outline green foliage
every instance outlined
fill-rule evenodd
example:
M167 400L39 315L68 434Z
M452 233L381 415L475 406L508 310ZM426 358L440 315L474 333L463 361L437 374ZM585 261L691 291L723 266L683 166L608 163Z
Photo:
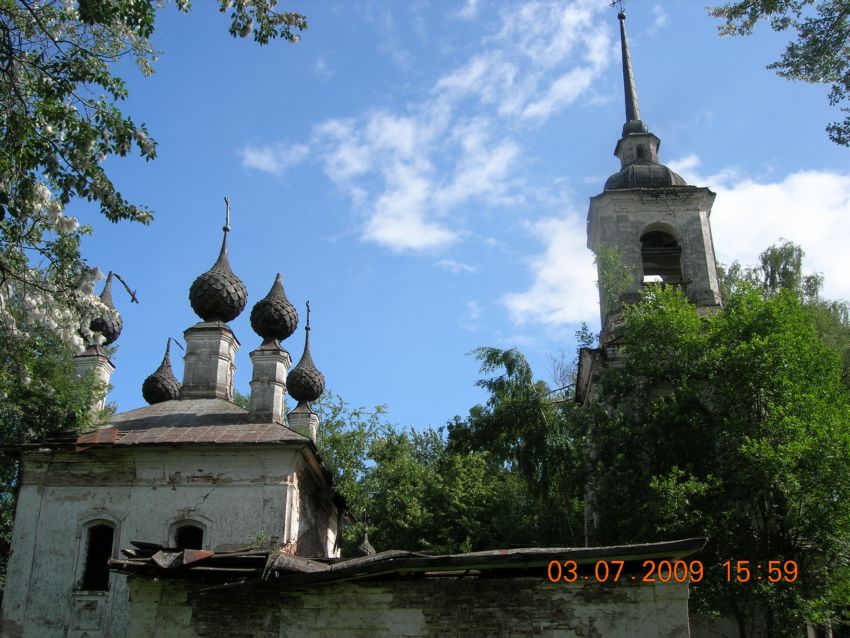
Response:
M626 341L620 366L610 366L602 376L600 399L610 410L593 424L591 467L595 506L599 514L598 541L604 543L645 541L706 535L710 540L702 559L709 568L704 582L695 587L695 609L730 614L743 623L761 619L771 636L796 636L804 618L837 618L841 609L850 537L850 432L845 428L850 412L850 397L842 378L842 355L823 340L816 317L799 294L799 278L788 272L783 278L765 278L769 285L760 289L742 280L727 301L724 311L701 318L677 288L648 287L641 302L625 309ZM796 583L727 584L719 566L729 558L764 563L770 560L797 560L802 574Z
M243 393L237 390L233 392L232 402L238 406L243 408L248 409L250 405L250 394Z
M74 371L72 352L53 332L43 328L33 328L25 336L20 333L14 335L0 329L0 356L4 362L0 370L0 445L4 446L0 452L0 574L5 575L5 564L9 549L18 483L19 466L15 457L6 446L14 446L40 439L53 432L85 429L93 420L88 407L106 390L87 380L79 380Z
M269 541L269 537L266 531L260 530L255 533L253 537L248 540L248 546L254 548L261 548Z
M156 145L144 124L138 124L121 112L118 103L128 96L124 80L112 71L121 58L133 59L144 74L151 75L156 54L149 40L154 34L156 11L164 5L150 0L96 0L33 2L26 0L0 0L0 101L0 286L12 280L40 288L56 302L74 307L79 302L74 297L86 268L79 254L79 238L89 230L61 213L75 197L96 203L109 221L132 220L147 223L153 218L149 209L129 202L119 192L101 165L108 155L126 156L134 147L147 161L156 157ZM275 11L276 0L221 0L221 12L230 11L230 34L245 37L251 34L260 45L276 37L295 42L299 36L293 32L307 27L304 17L295 13ZM188 11L189 1L178 0L178 8Z
M370 541L377 549L402 549L440 553L453 553L508 546L522 542L526 521L534 515L521 478L487 452L460 453L450 448L441 432L429 428L421 432L401 430L386 421L384 407L372 411L351 407L334 394L326 393L315 407L320 417L319 452L334 481L335 488L344 496L357 522L344 530L341 544L343 555L355 555L365 527L369 529Z
M457 418L448 426L448 450L459 454L484 453L489 455L508 471L513 480L518 480L528 494L524 517L514 522L517 542L523 545L546 544L583 545L581 517L581 464L578 458L577 439L583 436L579 427L586 422L586 415L576 408L571 396L562 394L560 400L543 381L535 381L528 363L518 351L479 347L473 354L481 361L482 374L503 373L497 376L482 379L477 384L491 393L486 405L473 407L465 420ZM568 424L576 425L576 429L570 430Z
M600 246L595 251L595 260L599 275L598 286L603 306L603 315L618 307L621 302L621 296L628 291L635 285L637 274L636 268L632 265L624 263L621 252L615 247Z
M850 54L850 0L737 0L709 10L712 15L726 21L720 29L722 34L750 35L757 23L765 19L775 31L794 30L796 39L789 43L780 60L770 65L781 76L789 79L830 85L829 100L831 105L838 106L845 115L843 120L829 124L826 129L833 142L846 146L850 145Z

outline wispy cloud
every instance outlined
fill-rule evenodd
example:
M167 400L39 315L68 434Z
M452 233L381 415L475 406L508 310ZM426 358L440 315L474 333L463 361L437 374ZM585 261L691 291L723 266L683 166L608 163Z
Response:
M280 174L287 168L304 160L309 154L309 146L302 144L297 144L289 146L279 144L272 146L265 146L255 147L247 146L240 150L241 161L244 168L253 169L272 174Z
M607 0L537 1L510 5L500 11L494 30L485 36L477 52L433 80L432 86L402 109L377 109L349 118L331 119L314 126L309 143L312 154L322 162L327 176L347 195L362 218L361 238L397 252L435 252L469 236L468 227L481 212L520 204L528 198L522 130L540 126L549 118L580 99L592 97L590 88L612 58L611 26L600 15L607 7ZM285 163L269 148L252 148L251 161L243 154L244 165L274 173ZM397 31L391 13L373 6L371 20L384 26L391 39ZM481 7L470 1L461 10L472 13Z
M396 67L403 71L409 70L413 62L413 57L409 50L402 45L402 41L398 34L394 16L390 9L391 5L386 5L382 3L370 2L365 5L366 11L365 16L366 20L374 25L378 34L377 41L379 50L390 58Z
M478 15L481 3L477 0L466 0L463 6L452 14L455 17L465 20L470 20L475 19Z
M444 270L454 273L472 273L477 272L477 267L471 264L457 261L453 259L444 259L437 262L437 265Z
M331 79L334 75L333 71L329 68L326 57L323 53L315 60L313 67L314 72L320 77L325 80Z
M652 11L654 19L652 25L648 28L647 33L651 36L656 35L658 31L667 26L670 20L669 16L660 4L653 5Z

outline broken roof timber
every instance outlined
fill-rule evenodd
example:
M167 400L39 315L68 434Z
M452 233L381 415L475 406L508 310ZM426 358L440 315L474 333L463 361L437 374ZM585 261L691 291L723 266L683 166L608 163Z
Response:
M647 544L575 548L522 548L435 556L397 550L386 551L369 556L346 559L313 559L270 551L220 553L188 563L169 554L179 550L159 548L156 555L167 549L170 561L156 561L154 551L148 559L110 560L112 570L135 576L166 578L230 581L229 585L290 587L305 586L394 575L401 576L447 575L452 573L521 571L546 567L553 559L561 562L574 561L580 569L602 561L620 561L638 567L647 559L682 559L700 550L705 544L705 538L688 539ZM237 575L241 576L238 583L232 582ZM266 561L257 561L262 555Z

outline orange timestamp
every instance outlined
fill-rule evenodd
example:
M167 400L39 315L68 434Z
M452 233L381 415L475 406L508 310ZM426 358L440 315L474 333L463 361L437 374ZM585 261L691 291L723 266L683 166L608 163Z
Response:
M728 560L721 564L725 569L726 578L727 582L734 582L741 583L767 581L773 583L785 582L790 583L798 579L799 572L797 563L793 560L773 560L761 562L746 560Z
M573 583L578 582L615 583L621 580L648 583L686 583L698 583L703 580L705 573L704 564L699 560L686 561L682 560L644 560L640 570L636 571L634 567L624 572L626 561L620 560L599 560L591 565L587 564L579 565L573 560L562 561L552 560L547 565L547 578L552 583ZM796 561L790 560L775 560L760 562L745 560L727 560L721 565L724 569L727 583L741 583L767 581L773 583L785 582L790 584L798 579L799 573Z
M624 575L625 560L597 560L592 566L584 565L580 568L575 561L569 560L562 562L553 559L547 566L547 575L550 582L555 583L594 582L598 583L617 582L622 578L637 582L653 583L657 582L696 583L702 580L705 572L701 561L695 560L687 562L682 560L644 560L640 571L636 574L633 569Z

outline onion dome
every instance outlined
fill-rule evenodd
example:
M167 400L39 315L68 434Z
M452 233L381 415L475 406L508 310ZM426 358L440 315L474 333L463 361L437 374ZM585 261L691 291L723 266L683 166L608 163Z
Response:
M115 309L112 294L112 287L113 273L111 270L107 276L106 282L103 290L100 296L100 300L106 307L112 311L92 320L89 327L94 332L100 333L104 338L104 345L108 345L116 341L120 335L123 327L123 321Z
M173 339L169 338L167 342L166 350L162 362L155 372L148 376L143 383L142 392L144 398L150 405L179 398L180 385L171 368L170 355L170 344ZM179 344L175 339L175 343Z
M241 313L247 302L247 290L243 283L233 272L228 261L227 244L227 234L230 230L230 202L226 197L227 211L226 223L223 229L224 235L220 252L217 260L210 269L195 279L190 288L189 297L192 308L199 317L205 321L220 321L225 323L234 319Z
M283 288L281 275L278 273L274 282L268 294L253 306L250 319L252 329L266 342L273 340L282 341L291 335L297 327L298 315L296 308L290 303Z
M307 403L317 400L323 392L325 387L325 379L321 372L316 368L311 356L309 348L310 316L310 306L307 302L307 321L305 329L306 334L304 351L299 362L289 373L287 377L287 389L290 395L300 403Z
M358 546L358 551L364 556L374 555L376 551L373 546L369 543L368 536L368 527L364 532L363 540Z
M627 166L617 173L609 177L605 182L604 191L634 188L647 188L681 186L685 186L686 182L682 177L664 165L656 162L634 163Z

